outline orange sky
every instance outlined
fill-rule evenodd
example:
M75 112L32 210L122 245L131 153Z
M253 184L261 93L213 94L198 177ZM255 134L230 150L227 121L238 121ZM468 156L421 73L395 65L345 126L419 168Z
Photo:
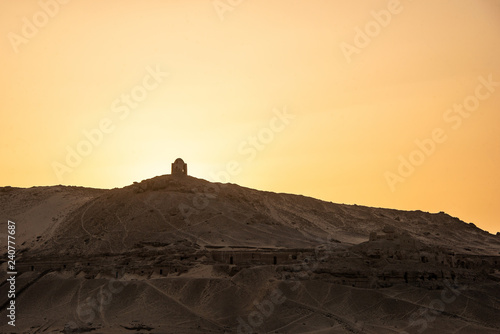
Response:
M500 2L495 0L343 1L203 0L198 1L136 0L106 1L88 0L0 1L0 108L2 117L0 137L0 185L23 186L64 184L106 188L117 187L170 172L170 162L181 156L188 164L188 174L213 181L224 180L257 189L302 194L334 202L434 212L443 211L494 233L500 230L500 180L497 176L500 156Z

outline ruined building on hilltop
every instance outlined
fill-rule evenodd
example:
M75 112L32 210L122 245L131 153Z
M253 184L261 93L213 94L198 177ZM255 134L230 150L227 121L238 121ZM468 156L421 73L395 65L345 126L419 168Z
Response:
M177 158L171 165L171 174L174 175L187 175L187 165L181 158Z

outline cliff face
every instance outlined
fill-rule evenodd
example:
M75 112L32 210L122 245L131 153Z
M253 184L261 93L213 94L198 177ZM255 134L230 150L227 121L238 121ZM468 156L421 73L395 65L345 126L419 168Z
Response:
M302 196L259 191L230 184L217 184L183 175L165 175L118 189L106 190L69 187L2 188L0 192L0 229L10 220L15 221L18 231L18 298L23 316L19 323L20 332L85 331L97 330L108 333L130 331L152 330L159 333L252 332L329 332L390 333L395 331L418 332L422 329L434 331L458 331L462 328L485 332L497 332L500 325L495 315L500 309L500 238L443 213L436 214L336 204ZM4 305L7 285L1 284L0 304ZM7 263L3 262L0 280L5 283ZM422 315L426 309L433 317ZM10 328L0 327L2 332Z

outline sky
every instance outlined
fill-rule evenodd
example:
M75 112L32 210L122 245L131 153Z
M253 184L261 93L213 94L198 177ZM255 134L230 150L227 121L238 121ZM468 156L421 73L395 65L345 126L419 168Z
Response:
M332 202L407 210L442 211L493 233L500 231L500 177L500 2L496 0L392 0L388 1L316 0L123 0L119 1L83 0L0 1L0 160L0 186L26 187L61 184L101 188L122 187L141 180L170 173L170 164L180 156L188 165L188 174L211 181L229 182L256 189L305 195Z

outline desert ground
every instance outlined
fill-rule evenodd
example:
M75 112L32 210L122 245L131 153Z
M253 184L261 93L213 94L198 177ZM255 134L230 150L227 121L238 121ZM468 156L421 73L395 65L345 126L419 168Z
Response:
M0 187L0 231L2 256L0 262L0 332L5 333L456 333L500 333L500 235L493 235L447 214L397 210L331 203L303 196L254 190L233 184L214 183L184 175L163 175L124 187L107 190L64 186L22 188ZM16 327L8 324L7 225L9 220L16 223Z

